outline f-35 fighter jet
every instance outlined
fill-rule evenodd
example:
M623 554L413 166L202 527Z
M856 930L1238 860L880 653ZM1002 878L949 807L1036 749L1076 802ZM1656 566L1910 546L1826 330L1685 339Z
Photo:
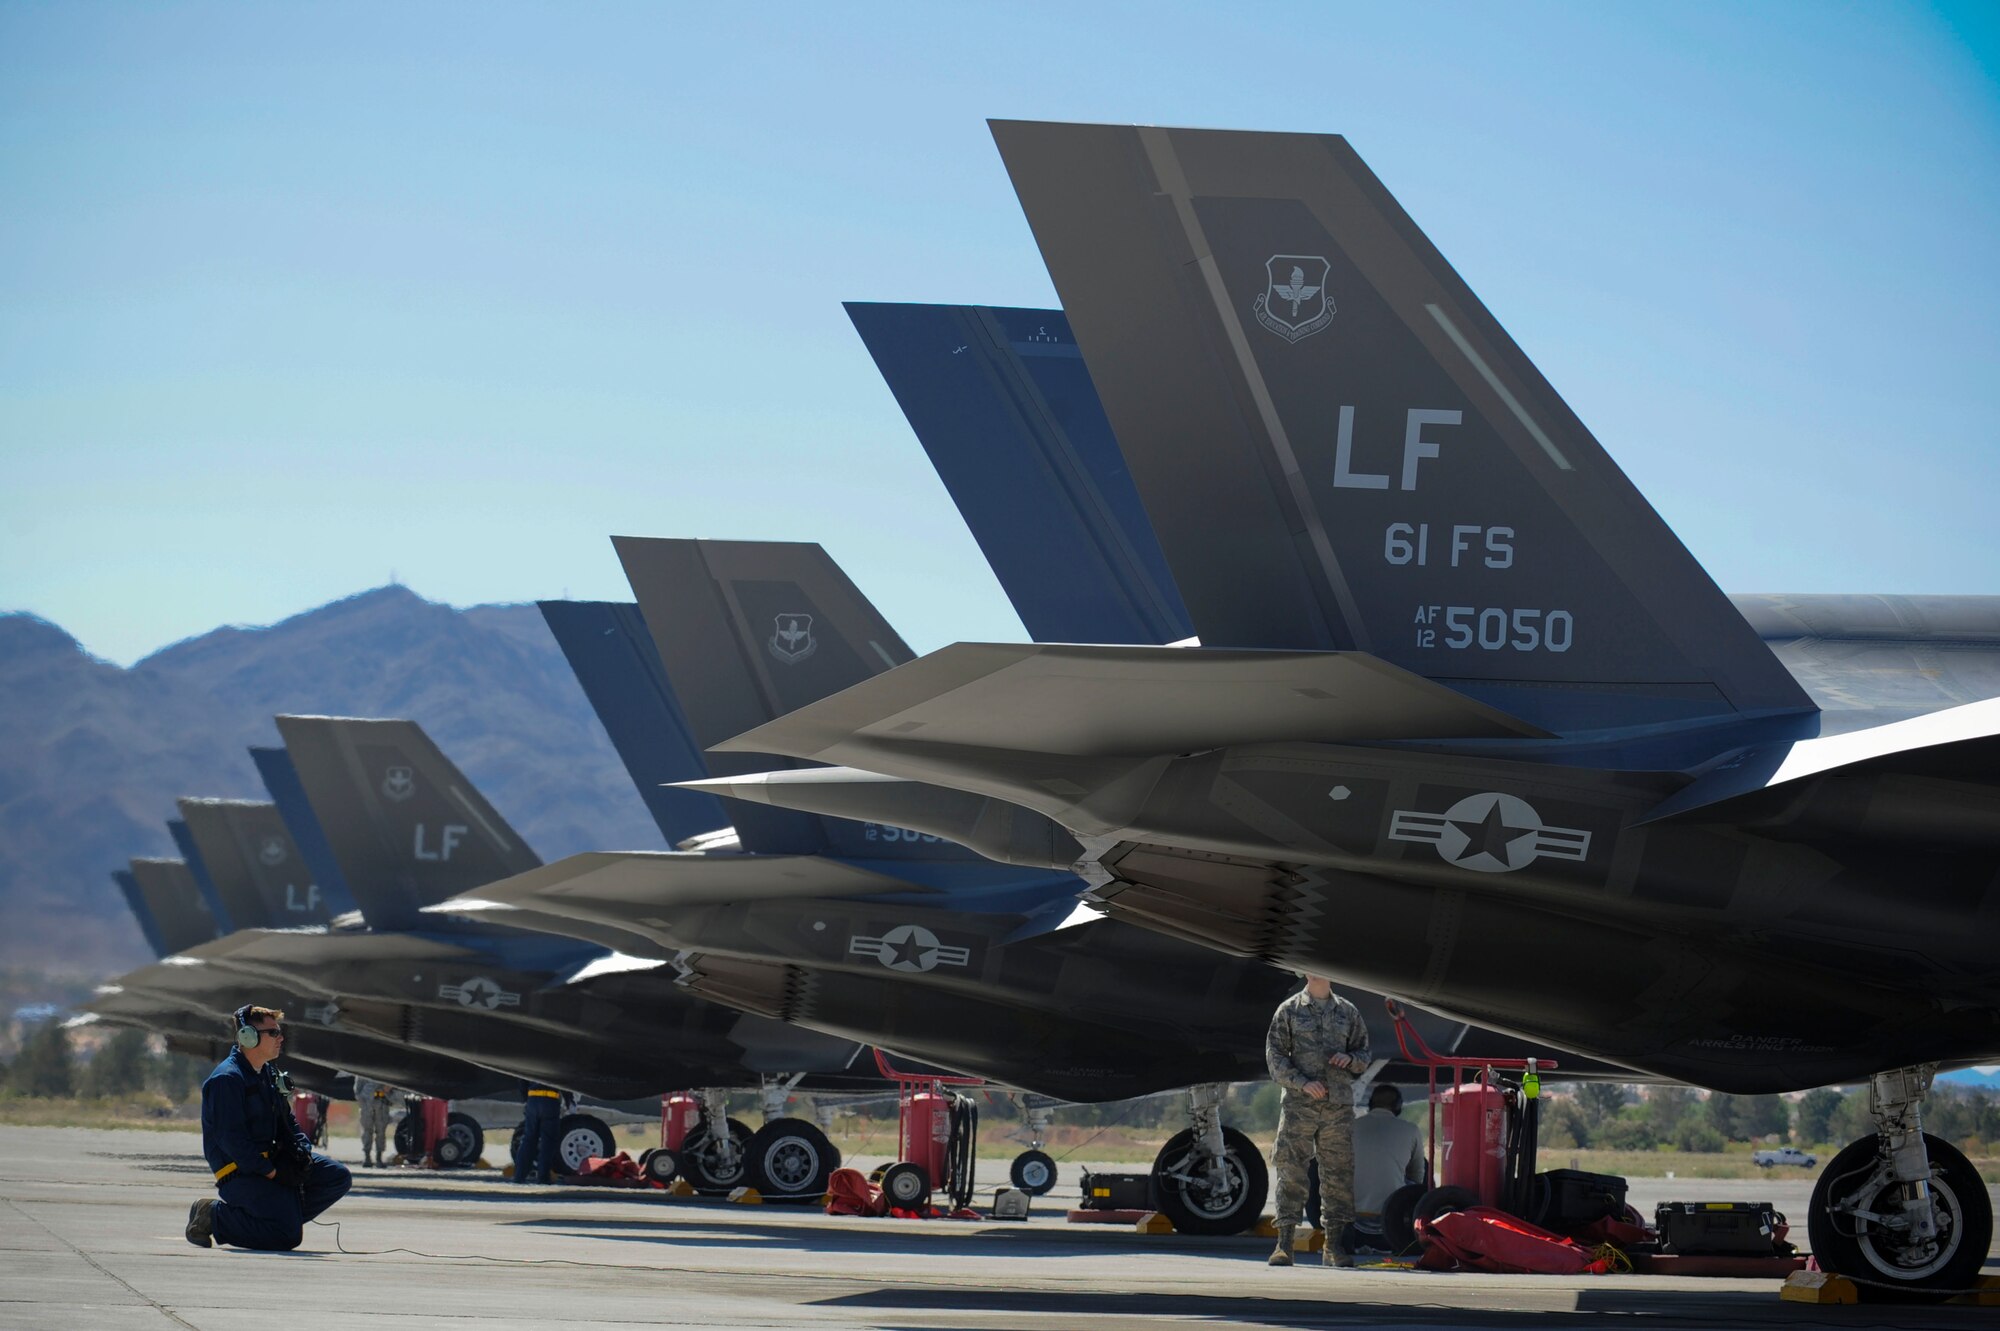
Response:
M1876 682L1820 661L1821 706L1698 565L1342 138L1002 122L994 131L1201 645L1184 647L956 645L740 736L723 748L848 765L1033 810L1071 833L1111 915L1376 987L1461 1018L1715 1089L1758 1093L1866 1078L1880 1131L1842 1151L1820 1181L1809 1220L1820 1263L1905 1292L1964 1287L1983 1261L1992 1225L1986 1190L1958 1151L1921 1131L1920 1103L1935 1067L2000 1059L2000 974L1991 919L2000 879L2000 699L1944 704L1935 676L1914 676L1889 708ZM764 783L863 786L868 778L795 772ZM1943 609L1959 625L1985 621L1991 609L1963 601ZM1927 645L1990 653L1991 637Z

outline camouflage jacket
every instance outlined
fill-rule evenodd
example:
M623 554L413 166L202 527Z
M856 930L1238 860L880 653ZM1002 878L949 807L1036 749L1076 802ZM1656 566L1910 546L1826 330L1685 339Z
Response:
M1352 1105L1354 1081L1365 1072L1371 1059L1367 1026L1357 1007L1337 993L1317 1003L1303 990L1282 1002L1273 1014L1266 1041L1267 1066L1274 1081L1286 1089L1286 1100L1303 1099L1303 1086L1317 1079L1328 1087L1327 1103ZM1329 1067L1329 1059L1336 1054L1346 1054L1354 1061L1347 1071Z

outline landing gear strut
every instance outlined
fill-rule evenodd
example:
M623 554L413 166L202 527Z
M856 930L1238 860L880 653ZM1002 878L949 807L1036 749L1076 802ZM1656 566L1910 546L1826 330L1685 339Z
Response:
M1259 1218L1268 1190L1268 1172L1262 1156L1247 1136L1221 1123L1221 1109L1226 1087L1216 1083L1189 1088L1190 1126L1168 1140L1152 1166L1156 1204L1181 1232L1197 1234L1237 1234L1249 1228Z
M700 1193L707 1195L724 1195L747 1182L748 1168L747 1147L752 1135L748 1126L727 1116L727 1090L710 1088L695 1092L700 1108L698 1125L690 1130L684 1140L678 1163L680 1174Z
M1025 1093L1017 1097L1027 1128L1029 1148L1014 1159L1010 1167L1010 1180L1015 1188L1031 1196L1042 1196L1054 1189L1058 1174L1056 1162L1043 1150L1053 1118L1055 1103L1043 1097Z
M1821 1267L1855 1279L1863 1298L1873 1300L1922 1300L1970 1287L1984 1262L1992 1231L1991 1203L1983 1182L1963 1155L1948 1143L1922 1132L1921 1102L1930 1089L1934 1063L1876 1074L1869 1083L1870 1108L1878 1134L1849 1144L1828 1164L1813 1193L1808 1220L1812 1247Z

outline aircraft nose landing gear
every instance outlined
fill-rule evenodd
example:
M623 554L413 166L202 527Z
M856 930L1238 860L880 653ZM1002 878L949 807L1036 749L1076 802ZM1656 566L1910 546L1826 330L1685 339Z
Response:
M1048 1131L1052 1123L1055 1104L1044 1097L1023 1093L1016 1098L1022 1110L1029 1138L1029 1149L1016 1156L1010 1167L1010 1180L1015 1188L1031 1196L1044 1196L1053 1189L1058 1179L1058 1169L1055 1161L1044 1149Z
M1958 1149L1922 1131L1921 1101L1929 1089L1935 1064L1878 1073L1869 1083L1870 1107L1878 1135L1853 1142L1833 1158L1816 1185L1807 1219L1813 1251L1821 1267L1854 1279L1864 1300L1933 1300L1970 1287L1983 1264L1992 1233L1991 1203L1983 1181Z

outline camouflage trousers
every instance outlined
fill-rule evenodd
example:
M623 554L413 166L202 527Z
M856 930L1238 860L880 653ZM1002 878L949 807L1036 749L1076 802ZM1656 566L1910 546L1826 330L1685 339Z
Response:
M390 1117L390 1101L369 1096L358 1101L359 1128L365 1159L371 1159L377 1163L386 1163L386 1148L387 1130Z
M1320 1188L1320 1229L1330 1236L1337 1235L1354 1220L1353 1181L1353 1107L1345 1103L1309 1100L1298 1093L1287 1093L1282 1104L1273 1159L1276 1176L1275 1220L1280 1227L1300 1224L1308 1192L1308 1167L1314 1160L1318 1161Z

